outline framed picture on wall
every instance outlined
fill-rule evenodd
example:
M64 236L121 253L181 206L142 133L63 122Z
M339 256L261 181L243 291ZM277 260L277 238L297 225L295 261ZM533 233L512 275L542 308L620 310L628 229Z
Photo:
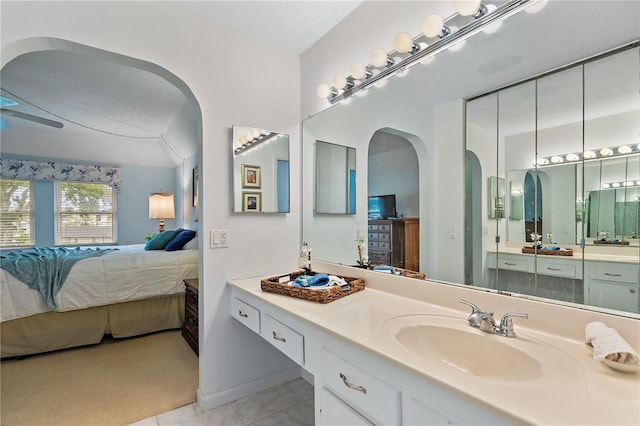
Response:
M242 178L242 182L243 188L254 188L258 189L261 188L261 173L260 166L256 166L243 164L241 167Z
M243 192L243 212L261 212L261 193L255 192Z

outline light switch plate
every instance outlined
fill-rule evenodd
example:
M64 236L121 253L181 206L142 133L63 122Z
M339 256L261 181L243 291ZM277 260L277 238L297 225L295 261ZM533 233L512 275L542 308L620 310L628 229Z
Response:
M228 239L229 235L229 231L226 229L214 229L210 231L210 244L211 248L229 248L229 241Z

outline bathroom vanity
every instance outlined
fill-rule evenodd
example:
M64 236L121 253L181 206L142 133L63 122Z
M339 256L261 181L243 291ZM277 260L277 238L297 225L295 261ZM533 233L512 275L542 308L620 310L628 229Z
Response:
M640 332L637 319L623 317L507 296L455 285L448 286L358 269L368 286L365 290L325 305L261 291L259 278L230 280L232 317L280 350L314 377L316 424L512 424L519 423L554 424L640 424L640 374L615 371L593 360L591 352L584 343L584 327L590 321L601 321L617 330L638 351L640 344ZM528 313L529 319L515 318L513 322L517 337L510 338L484 332L468 326L467 318L471 310L458 300L466 299L489 311L496 311L496 319L508 312ZM319 261L314 267L324 272L353 276L354 269Z
M518 248L504 247L498 252L491 250L487 252L486 264L489 271L507 272L509 278L503 280L502 290L524 294L530 294L527 288L533 281L533 274L538 275L538 285L536 289L538 296L626 312L640 313L640 264L637 257L617 254L589 254L570 256L550 256L525 254ZM573 252L580 253L578 246ZM545 290L550 294L545 294Z

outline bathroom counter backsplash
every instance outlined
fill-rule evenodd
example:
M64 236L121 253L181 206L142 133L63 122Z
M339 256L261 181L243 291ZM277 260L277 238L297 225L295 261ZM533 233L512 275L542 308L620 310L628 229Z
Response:
M585 325L597 320L615 329L636 351L640 351L640 320L542 302L500 295L459 286L403 278L365 270L357 270L358 275L366 280L365 290L327 304L321 304L261 291L259 278L234 279L229 282L231 286L278 308L311 326L336 336L386 359L391 363L413 370L418 375L474 398L478 395L488 395L480 401L499 411L503 410L527 423L564 424L640 424L640 373L624 373L616 371L593 359L591 351L585 343ZM549 376L530 382L508 382L482 380L459 373L452 369L432 368L419 357L414 356L381 331L387 321L400 316L428 314L459 318L464 323L471 309L459 302L460 298L468 300L499 318L506 312L521 312L529 314L529 319L519 318L514 319L514 327L523 337L543 342L560 351L573 360L572 367L566 371L555 371L557 377ZM330 263L316 262L313 269L328 273L355 276L354 269ZM510 339L488 334L487 338ZM496 353L496 362L500 362L500 356ZM550 358L546 360L551 365L554 361Z

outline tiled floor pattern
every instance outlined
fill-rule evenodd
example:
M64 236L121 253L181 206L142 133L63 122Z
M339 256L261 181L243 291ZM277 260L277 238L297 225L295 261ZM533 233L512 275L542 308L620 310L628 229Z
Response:
M314 425L314 391L312 385L300 378L210 410L204 411L195 403L134 423L130 426L196 426L201 425L230 426L273 426L280 425L295 426Z

